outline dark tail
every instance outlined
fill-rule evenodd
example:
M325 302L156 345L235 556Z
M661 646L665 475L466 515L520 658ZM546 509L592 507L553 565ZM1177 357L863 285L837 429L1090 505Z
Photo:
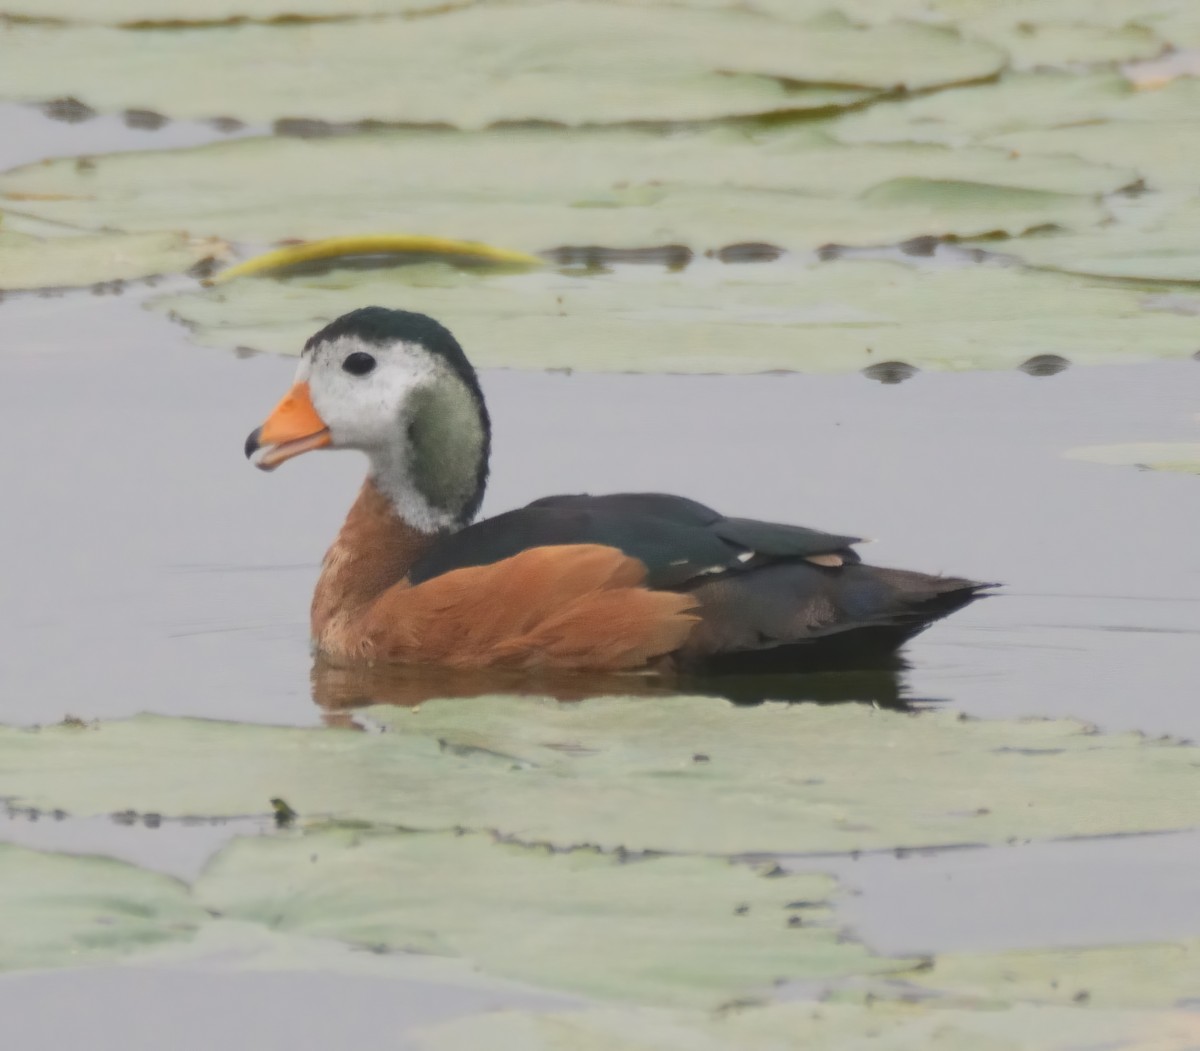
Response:
M996 585L958 578L863 565L822 567L798 561L769 564L743 573L723 576L695 587L702 620L681 656L683 666L718 673L739 671L830 670L842 668L886 668L896 666L898 648L925 628L986 594Z

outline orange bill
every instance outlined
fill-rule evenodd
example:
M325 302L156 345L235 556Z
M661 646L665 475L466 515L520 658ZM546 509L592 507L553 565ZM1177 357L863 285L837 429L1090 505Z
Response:
M261 451L255 463L260 469L271 470L288 459L306 452L328 446L331 442L330 431L313 406L308 383L300 382L293 386L260 427L251 433L245 444L245 451L248 458Z

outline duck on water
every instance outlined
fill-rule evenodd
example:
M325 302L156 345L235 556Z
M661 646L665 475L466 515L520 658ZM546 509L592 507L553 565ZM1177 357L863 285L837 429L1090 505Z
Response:
M430 317L410 312L368 306L340 317L307 340L293 387L244 446L264 471L316 449L356 449L368 454L369 473L322 565L310 612L315 650L333 661L518 669L655 670L691 672L812 670L870 665L890 655L929 624L968 604L990 586L968 579L864 565L852 547L860 539L792 525L726 516L688 498L657 493L552 496L475 523L487 481L491 439L488 411L474 370L452 333Z

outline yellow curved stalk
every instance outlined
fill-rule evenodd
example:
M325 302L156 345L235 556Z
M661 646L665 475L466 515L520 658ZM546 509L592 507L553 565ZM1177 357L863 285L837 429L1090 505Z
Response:
M263 253L223 270L214 276L209 283L218 284L243 276L270 273L277 270L305 263L348 256L414 253L464 258L483 262L529 266L542 266L545 262L536 255L477 242L422 235L390 234L334 237L288 246Z

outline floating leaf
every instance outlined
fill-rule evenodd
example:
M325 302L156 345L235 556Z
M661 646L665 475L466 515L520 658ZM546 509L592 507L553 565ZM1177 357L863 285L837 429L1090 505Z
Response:
M474 990L489 997L492 1003L523 1003L550 1008L569 1005L575 999L480 973L478 967L463 957L437 957L426 954L363 951L362 947L329 939L290 934L254 921L242 921L213 917L187 943L170 943L141 952L133 963L138 969L164 966L174 968L200 968L238 974L271 972L277 975L313 973L357 976L400 983L414 982L462 991Z
M1031 266L1049 268L1073 274L1141 281L1200 283L1200 209L1188 206L1169 213L1163 221L1144 229L1136 225L1115 224L1101 231L1089 232L1054 231L981 246Z
M308 19L333 19L402 14L420 14L447 9L449 0L206 0L202 5L190 0L106 0L102 5L89 0L3 0L2 14L19 19L143 26L159 24L176 25L203 25L208 23Z
M1077 125L1096 125L1101 135L1115 142L1130 131L1130 125L1152 122L1186 122L1193 119L1200 99L1200 81L1181 78L1159 91L1138 91L1117 73L1078 74L1043 72L1006 75L997 82L889 102L881 102L859 112L845 115L830 128L838 140L847 143L883 143L916 142L954 144L994 142L997 136L1034 130L1046 136L1034 151L1051 155L1074 152L1068 146L1056 145L1053 137L1064 131L1073 135ZM1116 164L1138 166L1141 158L1136 147L1131 145L1122 152L1112 151L1105 156L1118 158Z
M1200 443L1189 443L1151 442L1078 448L1067 453L1067 458L1097 463L1141 467L1164 471L1200 474Z
M0 795L28 805L92 814L130 809L172 815L266 813L271 798L284 798L302 817L329 816L425 829L495 829L524 840L707 853L840 851L1177 829L1200 825L1200 768L1194 748L1129 735L1098 735L1070 722L976 722L945 713L912 716L852 706L766 705L744 710L711 698L599 699L572 706L544 700L493 697L425 703L417 711L375 707L366 716L390 729L382 734L263 727L145 716L86 729L0 730Z
M1114 221L1102 227L1088 231L1046 230L998 243L983 243L980 248L1032 266L1050 268L1071 273L1146 282L1200 283L1200 203L1171 194L1139 194L1111 200Z
M181 272L202 260L225 254L226 246L215 239L197 240L175 233L107 233L42 237L0 228L0 291L79 286Z
M794 1003L751 1007L708 1015L647 1009L604 1008L547 1014L507 1011L473 1015L416 1032L416 1046L423 1051L468 1051L485 1046L494 1051L786 1051L834 1051L864 1047L887 1051L1074 1051L1084 1048L1103 1048L1107 1051L1192 1051L1200 1037L1200 1012L1103 1011L1061 1007L1021 1006L1005 1009L973 1010L932 1003L879 1002L868 1005Z
M125 955L158 944L189 939L207 914L189 898L187 886L169 877L109 859L43 853L0 842L0 914L4 915L3 936L0 940L0 971L90 964Z
M384 226L420 235L473 239L535 252L566 245L602 245L617 248L680 244L699 250L756 240L805 250L830 242L879 245L919 235L1017 233L1046 224L1075 228L1093 227L1108 215L1095 198L1131 184L1137 175L1123 165L1098 166L1072 158L1023 157L995 148L950 149L916 145L847 147L812 129L752 135L724 128L665 134L643 129L560 130L528 128L457 134L419 129L314 140L263 138L226 142L198 149L116 154L94 158L82 172L71 158L28 166L0 176L0 197L24 213L75 225L133 230L174 229L254 242L360 235ZM966 190L948 197L947 186L966 186ZM888 191L900 179L904 194Z
M1020 132L997 137L990 141L1022 153L1069 154L1098 163L1132 162L1151 190L1194 190L1197 168L1200 163L1200 141L1194 120L1179 121L1107 123Z
M961 25L963 31L973 37L986 40L1009 53L1013 69L1026 70L1069 67L1084 64L1114 64L1152 58L1164 49L1166 43L1149 28L1139 25L1126 25L1118 28L1081 24L1021 21L1015 23L1006 18L1001 24L994 18L965 20Z
M566 2L471 5L431 17L309 24L220 26L190 32L12 24L5 30L6 58L0 66L0 96L27 101L72 96L101 111L151 107L172 117L232 116L251 123L302 117L343 123L364 120L480 127L506 120L547 120L571 125L636 120L673 121L845 106L898 86L921 89L994 75L1005 64L1002 51L940 29L901 23L873 29L843 23L796 24L745 11L698 11L651 6Z
M933 968L906 980L927 988L958 996L967 996L993 1003L1085 1004L1106 1008L1200 1007L1200 940L1191 939L1172 944L1154 944L1055 950L1031 950L985 954L950 954L938 957Z
M1157 32L1178 51L1200 48L1200 18L1193 4L1163 4L1154 23ZM1140 0L1144 3L1150 0Z
M202 292L167 296L150 304L187 324L200 344L296 354L311 333L346 311L371 303L414 310L433 315L454 331L475 363L483 367L562 368L596 371L747 373L774 370L837 372L860 370L882 362L901 362L924 370L1013 368L1035 355L1052 353L1078 364L1191 356L1197 343L1194 318L1142 310L1143 293L1070 276L993 266L919 270L884 262L843 260L804 267L786 263L738 267L707 263L674 274L627 269L606 276L544 272L519 275L480 275L437 264L371 272L343 271L282 281L245 281Z
M905 969L906 961L876 958L828 925L832 879L818 875L772 877L720 859L669 857L632 861L586 849L562 853L495 842L485 835L440 835L331 829L297 836L237 840L213 860L194 889L198 899L227 918L259 922L292 934L334 939L373 949L467 958L490 974L550 988L648 1003L717 1005L733 997L761 990L784 978L817 978Z

